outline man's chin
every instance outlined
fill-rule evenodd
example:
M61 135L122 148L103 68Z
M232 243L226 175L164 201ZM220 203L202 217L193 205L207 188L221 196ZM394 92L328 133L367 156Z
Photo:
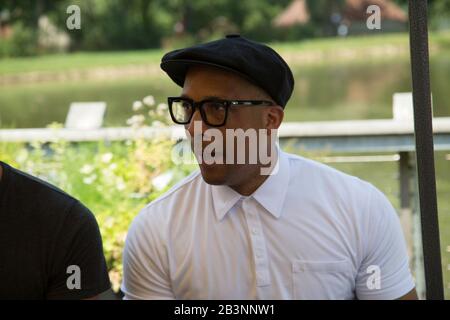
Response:
M203 163L204 164L199 165L200 170L203 178L206 183L213 185L223 185L225 182L225 165L223 164L212 164L208 165Z

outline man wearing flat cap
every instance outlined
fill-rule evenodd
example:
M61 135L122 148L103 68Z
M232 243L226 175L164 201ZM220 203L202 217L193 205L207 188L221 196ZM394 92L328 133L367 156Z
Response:
M200 169L177 184L163 196L147 205L133 221L128 234L124 251L124 279L121 289L127 299L416 299L414 280L411 275L403 233L396 212L383 194L369 183L308 159L283 152L274 139L284 116L284 110L294 88L294 79L288 64L271 48L237 35L230 35L223 39L167 53L162 59L161 67L175 83L182 87L181 96L168 98L170 115L175 123L184 125Z

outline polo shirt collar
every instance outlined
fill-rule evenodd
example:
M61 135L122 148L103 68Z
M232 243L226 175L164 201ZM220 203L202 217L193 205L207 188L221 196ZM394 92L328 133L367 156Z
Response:
M289 182L289 161L286 154L279 148L277 148L277 153L278 169L277 173L270 175L258 189L251 195L248 197L252 197L257 201L271 214L277 219L281 216ZM224 217L239 200L246 198L228 186L222 185L211 185L212 199L213 205L217 219L221 221Z

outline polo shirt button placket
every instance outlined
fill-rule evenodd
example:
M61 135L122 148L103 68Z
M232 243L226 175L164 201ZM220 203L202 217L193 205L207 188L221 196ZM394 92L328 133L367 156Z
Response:
M258 282L260 282L260 283L264 281L264 277L259 273L258 272L257 277Z
M242 202L242 208L244 211L247 222L248 227L251 234L251 243L255 264L256 283L257 287L262 287L270 285L268 274L268 264L263 233L261 231L261 222L258 215L255 212L253 208L252 209L247 201Z

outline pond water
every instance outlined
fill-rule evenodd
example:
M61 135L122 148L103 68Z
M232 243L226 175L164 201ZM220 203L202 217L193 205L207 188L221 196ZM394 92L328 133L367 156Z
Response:
M392 117L392 93L411 91L410 65L408 59L393 59L395 60L353 64L343 64L309 67L293 66L296 85L294 93L286 109L286 121L336 120L386 118ZM180 89L169 80L161 70L161 77L145 77L130 79L112 79L104 81L86 81L7 85L0 87L0 127L8 128L43 127L53 122L64 122L71 102L78 101L107 101L107 110L105 126L124 126L126 121L132 114L132 102L152 94L158 102L165 102L167 95L179 95ZM450 51L431 57L430 67L435 116L450 116Z

